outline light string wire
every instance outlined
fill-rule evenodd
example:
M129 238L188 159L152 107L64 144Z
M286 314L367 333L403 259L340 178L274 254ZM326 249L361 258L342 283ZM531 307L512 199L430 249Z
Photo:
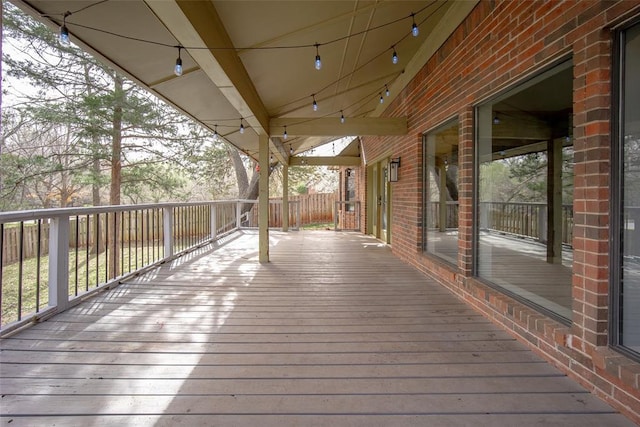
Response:
M437 1L432 1L417 11L410 14L371 28L336 38L325 42L293 45L275 46L247 47L213 47L191 46L178 45L120 34L111 31L67 21L67 25L72 25L77 27L102 33L127 40L133 41L171 48L180 48L191 50L207 50L211 51L220 50L233 50L238 51L261 50L295 49L314 48L325 46L332 44L380 29L408 19L414 19L415 16L434 4ZM44 17L65 16L69 17L79 12L109 1L110 0L102 0L89 5L75 11L68 11L63 13L40 15Z
M343 80L352 76L391 50L404 40L409 37L412 33L409 31L390 47L385 49L349 73L328 84L311 94L299 98L274 108L274 110L280 110L289 106L308 100L308 98L314 95L317 95L325 91L339 83ZM423 23L437 12L441 8L446 4L443 1L436 9L419 22L419 25ZM421 9L421 11L435 3L433 2Z
M433 1L418 10L406 16L354 33L320 43L278 46L248 47L209 47L176 45L147 39L129 36L102 29L67 21L66 18L91 8L110 1L111 0L100 0L75 10L54 14L42 14L43 18L61 16L67 25L98 32L127 40L163 47L192 50L233 50L238 51L292 49L317 48L347 40L395 24L404 20L410 19L415 23L415 17L437 2ZM395 50L396 46L412 34L411 30L393 44L358 67L351 72L326 85L312 94L295 100L277 107L279 109L295 104L323 92L359 71L390 50ZM332 116L338 113L343 114L343 111L366 101L377 99L377 95L381 93L379 89L376 90L348 106L321 116L325 117ZM202 119L203 122L226 128L237 128L237 126L225 125L219 125L219 122L226 122L242 120L252 116L229 119ZM421 25L445 5L442 1L439 6L417 23ZM296 122L288 123L289 126L314 121L316 117ZM383 86L381 91L387 91L389 85L399 77L403 70L397 77ZM227 137L218 133L218 137L230 143ZM251 128L250 124L245 129Z

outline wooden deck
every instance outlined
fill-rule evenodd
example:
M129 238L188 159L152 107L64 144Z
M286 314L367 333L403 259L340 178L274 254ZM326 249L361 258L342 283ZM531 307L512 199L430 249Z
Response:
M261 266L257 261L257 235L247 232L236 234L214 250L201 250L131 281L1 342L1 425L22 426L444 426L630 426L634 425L436 284L395 258L388 248L361 234L321 231L272 233L271 264Z

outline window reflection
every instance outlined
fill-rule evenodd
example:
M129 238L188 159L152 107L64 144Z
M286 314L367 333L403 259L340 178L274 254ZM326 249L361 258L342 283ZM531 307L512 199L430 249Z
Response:
M458 152L459 136L457 119L444 125L428 133L424 141L424 157L425 179L424 187L425 191L424 222L426 228L424 249L428 252L437 256L453 264L457 264L458 246Z
M622 55L623 63L624 79L621 83L623 100L622 129L622 218L621 224L622 248L621 271L621 332L620 343L631 350L640 353L640 77L640 23L625 32L623 51Z
M572 66L568 61L524 83L495 100L478 108L477 117L478 138L477 143L478 178L477 275L513 294L568 319L571 315L571 290L573 211L572 86Z

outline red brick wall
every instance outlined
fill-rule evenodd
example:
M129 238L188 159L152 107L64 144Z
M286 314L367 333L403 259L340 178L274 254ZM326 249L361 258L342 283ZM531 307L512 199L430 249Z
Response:
M409 133L402 137L363 137L363 149L367 159L388 155L402 158L398 182L392 184L392 245L394 253L431 275L486 315L509 330L542 355L640 424L640 365L608 348L610 161L610 113L611 103L612 27L640 12L640 1L508 1L481 1L471 13L386 110L385 116L408 116ZM574 238L573 311L572 326L567 328L472 278L472 222L474 105L544 68L558 59L567 57L573 58L574 140L575 177L574 188ZM421 252L422 134L452 117L458 117L460 123L459 192L459 255L457 269Z

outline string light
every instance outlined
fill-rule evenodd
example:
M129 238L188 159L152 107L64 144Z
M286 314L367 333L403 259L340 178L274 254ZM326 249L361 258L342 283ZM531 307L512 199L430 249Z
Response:
M415 21L415 13L412 13L411 15L413 23L412 26L412 34L415 38L416 37L419 35L419 30L417 25Z
M322 64L320 59L319 50L320 46L330 45L369 33L371 31L393 25L408 18L412 18L412 34L416 29L418 32L415 16L423 12L434 3L430 3L417 11L405 16L365 30L325 41L321 43L317 42L313 44L284 45L269 47L253 47L249 46L245 47L229 47L177 46L153 40L129 36L98 28L88 26L77 23L72 24L78 27L91 30L128 40L160 46L167 47L178 48L178 58L176 61L176 68L182 71L181 49L194 50L207 50L211 51L220 50L266 50L299 49L312 47L316 48L316 61L313 65L320 69ZM58 13L64 18L88 8L110 1L111 0L100 0L72 12ZM66 43L66 36L68 32L65 19L63 19L63 24L61 28L61 37L65 38L60 43ZM429 13L426 19L439 11L445 4L445 2L435 2L440 5ZM395 65L400 61L394 45L391 46L393 50L392 61ZM349 73L337 81L330 84L329 86L335 84L343 78L347 78L354 73ZM398 43L404 39L404 37L398 41ZM359 71L361 67L353 71ZM320 90L322 91L326 90L326 87ZM315 103L317 109L317 100Z
M181 46L177 46L178 50L178 57L175 64L174 73L177 76L181 76L183 72L182 62L181 55L181 51L182 47Z
M240 122L240 126L239 130L240 134L243 134L245 129L243 124L243 120L241 117Z
M66 18L72 14L68 11L64 13L63 18L63 24L60 28L59 39L60 44L64 46L69 46L70 44L70 40L69 33L68 29L66 25Z
M312 97L313 97L313 101L312 105L313 111L317 111L318 109L318 105L315 98L315 94L313 94Z
M385 93L388 98L390 95L390 91L386 83L385 86Z
M294 150L292 146L293 145L290 145L290 149L289 152L290 150L290 155L293 155L294 154Z
M345 118L342 110L341 109L341 114L340 121L341 123L345 123Z
M288 138L287 127L285 124L284 128L283 139L286 140Z
M315 44L316 50L315 65L315 69L318 70L320 70L322 66L321 59L319 53L319 44L317 43Z

